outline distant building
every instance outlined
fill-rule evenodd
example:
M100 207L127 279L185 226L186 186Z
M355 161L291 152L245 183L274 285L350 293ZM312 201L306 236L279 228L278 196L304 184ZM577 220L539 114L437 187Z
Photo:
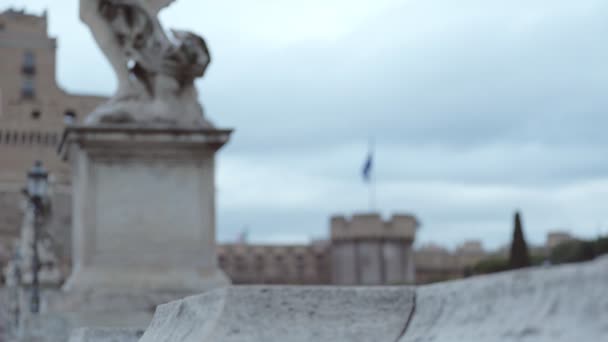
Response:
M61 161L55 152L64 127L64 117L77 122L105 99L101 97L70 94L59 87L56 82L56 53L57 41L47 35L47 15L38 16L10 9L0 13L0 193L0 244L5 248L18 233L21 222L22 212L19 208L19 192L25 181L25 174L35 160L42 160L55 184L58 205L56 214L69 224L69 189L70 169L68 164ZM60 212L67 207L67 211Z
M218 264L225 271L235 284L294 284L371 285L410 284L415 282L415 271L412 247L418 222L412 215L395 215L388 221L384 221L376 213L366 215L356 215L349 219L342 216L335 216L330 219L331 240L327 242L320 242L307 245L250 245L242 243L218 245Z
M421 246L415 251L417 278L417 283L428 283L461 278L471 273L471 269L480 261L488 257L491 254L484 250L481 242L477 240L469 240L460 245L452 252L445 248L434 244L429 244Z
M484 249L480 240L468 240L463 243L456 248L455 255L457 266L462 269L469 268L473 266L483 259L487 257L488 253Z
M329 249L327 245L259 245L237 244L225 244L218 246L217 252L219 265L229 277L234 284L290 284L294 285L317 284L330 284Z
M8 10L0 14L0 61L0 119L0 153L3 162L0 171L0 183L22 184L25 172L32 164L34 159L41 159L54 176L57 183L69 184L69 166L57 157L56 150L64 125L64 116L78 120L91 111L105 99L101 97L69 94L56 84L56 40L47 36L47 14L42 16L30 15L20 11Z
M429 283L457 278L461 278L463 275L463 271L458 265L457 260L453 254L445 248L436 244L426 244L416 249L415 253L416 277L417 283Z
M416 218L410 215L393 215L390 220L384 221L379 214L361 214L354 216L350 219L343 216L335 216L331 218L331 240L332 284L341 285L376 285L409 284L415 283L415 272L414 259L412 247L419 224Z
M575 239L570 233L563 231L551 231L547 234L546 243L546 247L549 251L560 244L564 243L565 242L575 240Z

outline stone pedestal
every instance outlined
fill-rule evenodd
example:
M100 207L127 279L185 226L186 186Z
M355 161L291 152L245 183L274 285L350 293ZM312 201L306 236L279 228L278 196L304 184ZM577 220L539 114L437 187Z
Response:
M65 329L49 337L48 341L66 340L72 329L83 327L146 328L157 305L229 284L229 280L216 264L214 155L229 139L231 130L113 125L109 126L73 126L66 129L58 152L72 164L73 215L72 219L73 269L61 292L53 296L46 296L45 312L61 321Z
M227 278L217 266L215 246L215 209L214 156L216 151L229 140L231 130L136 127L122 126L70 127L65 131L60 153L72 163L73 191L73 272L63 288L68 292L106 289L196 292L228 284Z

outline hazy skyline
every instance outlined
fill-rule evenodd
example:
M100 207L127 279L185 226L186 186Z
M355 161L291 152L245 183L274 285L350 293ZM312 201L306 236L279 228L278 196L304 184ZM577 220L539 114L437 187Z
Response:
M513 211L522 210L526 239L535 244L544 243L546 231L559 228L587 238L608 232L608 215L604 214L603 204L608 198L608 164L602 153L608 146L608 135L604 134L608 101L608 47L604 41L608 31L608 3L604 0L525 0L501 1L398 0L222 1L178 0L160 15L166 27L188 29L205 36L213 58L206 77L197 84L206 114L218 127L236 128L232 141L220 152L218 164L218 236L221 241L233 241L246 226L253 242L299 242L327 236L330 214L350 214L367 209L367 191L361 175L369 138L374 136L376 148L374 170L377 183L377 203L385 217L394 212L415 214L422 223L417 244L430 241L453 246L467 239L479 239L492 249L511 239ZM12 7L39 14L48 7L50 35L58 38L58 83L68 91L111 95L115 85L114 75L85 27L78 19L77 0L0 0L0 10Z

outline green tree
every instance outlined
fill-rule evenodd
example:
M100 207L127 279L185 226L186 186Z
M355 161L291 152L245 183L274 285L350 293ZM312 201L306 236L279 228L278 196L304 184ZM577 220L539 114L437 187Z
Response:
M505 271L509 269L509 261L505 258L498 256L492 256L479 261L479 262L473 266L473 274L486 274L500 272Z
M601 255L608 254L608 236L606 237L599 237L595 242L594 247L595 255L599 256Z
M509 261L509 268L514 269L521 268L530 266L530 258L527 245L524 237L520 214L520 213L516 211L514 219L514 229Z
M564 242L558 245L551 250L551 261L553 264L557 264L588 261L594 259L596 256L601 254L600 250L601 242L601 238L595 241L579 240L573 240Z

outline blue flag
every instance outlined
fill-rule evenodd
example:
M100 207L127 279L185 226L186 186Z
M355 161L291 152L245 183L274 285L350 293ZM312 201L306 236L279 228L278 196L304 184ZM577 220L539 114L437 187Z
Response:
M373 155L370 151L365 162L362 170L362 174L364 181L369 182L371 179L371 174L373 162Z

